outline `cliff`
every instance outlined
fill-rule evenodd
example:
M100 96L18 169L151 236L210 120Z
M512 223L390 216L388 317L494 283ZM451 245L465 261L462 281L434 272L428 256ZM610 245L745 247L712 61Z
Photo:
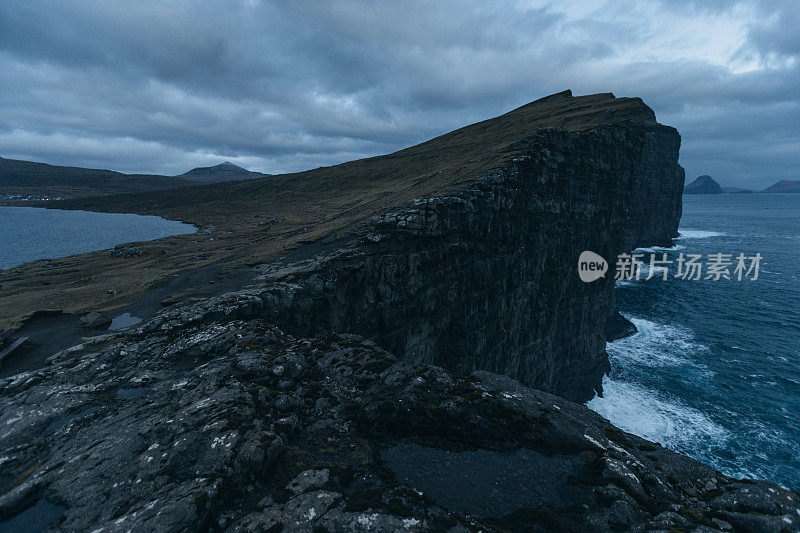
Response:
M684 194L722 194L723 190L715 180L706 174L698 177L691 183L684 188Z
M394 153L297 173L243 181L193 186L152 193L117 195L46 203L48 207L147 214L192 223L202 228L201 235L176 237L137 245L147 252L134 259L119 259L100 252L20 267L0 277L0 323L18 324L27 316L44 309L78 313L127 305L142 298L152 287L192 270L209 267L232 270L270 262L287 254L308 255L307 249L333 249L365 233L368 220L418 199L460 193L490 174L510 168L516 158L526 157L525 140L544 127L558 128L588 140L594 135L597 150L602 142L616 150L613 156L583 161L591 153L564 152L565 162L552 158L549 164L555 167L571 165L561 176L560 203L585 195L586 217L624 214L632 223L618 229L629 244L640 238L650 244L669 242L669 225L677 223L681 198L670 194L677 171L678 134L673 129L658 125L652 111L637 98L615 98L611 93L575 97L567 90L526 105L497 117L464 127ZM608 205L591 204L610 198L609 188L619 187L616 181L624 178L631 189ZM606 133L590 131L608 126L635 128L618 134L630 139L601 140ZM605 180L595 191L591 176L602 174ZM548 206L556 218L570 207ZM630 173L634 167L643 174L634 179Z
M257 262L258 278L246 287L211 298L183 299L127 331L95 338L50 356L46 366L0 380L4 408L0 416L0 520L15 520L27 513L52 513L54 525L67 530L187 529L274 530L446 530L450 527L502 531L530 528L578 530L796 527L798 495L770 484L735 481L706 466L621 431L573 400L590 399L609 366L604 340L627 326L614 320L613 272L616 255L640 246L669 245L677 234L684 174L677 162L680 138L675 129L660 124L640 100L601 95L575 97L566 91L390 155L292 175L169 191L155 198L136 195L63 203L62 207L142 211L215 225L208 239L177 238L174 252L118 258L119 273L226 255L230 260ZM576 271L579 253L592 250L608 260L612 271L592 283L581 283ZM481 479L499 481L481 489Z
M363 335L408 361L440 365L457 372L484 370L505 374L531 386L578 401L589 400L600 388L603 374L610 368L605 350L606 322L614 313L613 268L617 254L642 246L670 245L680 219L683 171L677 163L680 139L675 129L658 124L652 111L639 100L602 95L575 97L566 91L391 155L308 172L290 179L278 177L170 191L145 208L150 214L193 213L219 223L213 244L229 254L233 243L240 254L253 253L258 241L230 242L238 235L247 240L251 235L229 220L245 221L254 210L272 208L276 195L283 211L272 211L277 228L256 226L258 233L307 238L317 244L302 246L287 258L263 258L262 279L245 293L257 295L259 302L245 318L263 318L299 337L330 331ZM600 254L611 263L611 273L596 281L583 284L576 274L578 255L586 249ZM139 196L104 199L102 206L110 210L135 204ZM216 208L200 211L191 190L198 189L199 203L213 197ZM135 262L138 273L173 258L160 254L155 263ZM352 209L353 197L380 192L376 199ZM308 206L308 192L312 191L327 209ZM266 194L283 183L291 185L288 192ZM86 203L72 202L61 206L87 208Z
M676 234L680 210L681 169L676 164L680 138L672 128L628 124L607 126L584 133L545 129L508 148L516 153L514 160L455 194L417 198L400 208L372 218L357 245L295 264L273 264L265 267L260 286L247 294L257 294L261 302L249 317L261 317L299 336L317 335L325 331L357 333L371 339L406 360L437 365L462 373L480 369L506 374L526 384L582 402L592 397L608 367L604 324L613 310L613 257L643 245L668 245ZM612 274L592 283L582 283L576 274L577 257L584 250L593 250L612 261Z

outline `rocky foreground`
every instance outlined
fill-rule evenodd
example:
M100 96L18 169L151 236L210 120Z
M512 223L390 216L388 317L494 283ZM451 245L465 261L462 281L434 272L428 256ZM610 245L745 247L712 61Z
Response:
M751 530L779 531L800 529L800 494L768 483L731 479L705 465L620 430L585 407L523 386L510 378L486 372L457 376L436 366L405 363L360 336L328 334L299 340L260 320L239 320L240 307L217 303L215 316L190 306L167 311L132 331L97 337L52 357L50 366L0 381L4 406L0 419L0 529L12 530L31 519L47 520L39 525L67 531L435 531L670 530L674 531Z

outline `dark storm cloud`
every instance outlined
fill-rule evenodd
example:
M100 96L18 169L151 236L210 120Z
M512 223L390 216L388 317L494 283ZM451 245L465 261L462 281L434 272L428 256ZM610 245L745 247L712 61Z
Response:
M146 172L179 173L190 167L226 159L266 172L298 170L391 151L569 87L577 94L606 91L643 97L663 122L676 126L683 135L682 161L689 176L710 172L725 184L762 186L778 178L799 179L800 70L796 15L790 2L636 2L623 6L613 2L595 10L593 2L528 6L519 1L500 6L481 2L329 2L188 1L86 2L0 0L0 155L58 163Z

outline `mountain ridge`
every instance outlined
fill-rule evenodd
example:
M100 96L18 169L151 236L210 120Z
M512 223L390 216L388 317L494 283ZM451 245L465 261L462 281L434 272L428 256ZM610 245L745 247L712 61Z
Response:
M194 185L193 182L177 177L143 174L127 174L111 170L55 165L45 163L12 159L0 157L0 194L46 196L72 198L101 195L147 192Z
M306 171L250 180L199 185L151 193L122 194L47 202L45 207L154 215L194 224L203 229L202 238L195 236L174 237L140 245L154 251L134 261L115 261L98 252L57 260L58 268L30 265L18 267L14 283L4 283L0 303L25 292L25 298L17 298L14 306L0 305L0 319L14 322L41 309L60 309L66 312L76 312L102 305L104 309L124 305L138 298L155 280L214 264L223 270L233 270L269 261L280 255L300 253L362 236L369 231L365 224L372 217L419 197L443 196L463 189L492 171L506 167L526 152L526 138L568 138L587 131L584 138L610 141L625 135L624 131L654 128L670 137L669 153L677 153L679 137L675 129L657 124L653 111L637 98L618 98L609 93L581 96L564 91L517 108L499 116L469 125L393 153ZM657 233L660 216L653 217L651 232ZM668 211L680 213L679 197ZM68 292L58 288L77 279ZM160 252L166 247L171 251L166 255ZM633 233L624 240L635 240Z
M157 174L125 173L107 169L97 169L59 165L0 157L0 196L5 195L11 197L44 197L70 199L121 194L146 193L182 187L196 186L203 183L210 183L266 177L270 174L250 171L227 161L217 165L206 167L196 167L182 174L172 176Z

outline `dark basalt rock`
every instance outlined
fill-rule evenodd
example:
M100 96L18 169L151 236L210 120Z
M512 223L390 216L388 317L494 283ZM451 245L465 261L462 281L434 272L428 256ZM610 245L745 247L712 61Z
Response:
M200 324L195 320L206 308L188 308L183 316L144 325L132 331L105 335L53 356L50 367L0 381L5 406L0 416L0 528L36 505L53 507L50 526L57 531L148 531L221 530L240 531L471 531L665 529L714 531L727 524L744 529L797 530L800 518L800 494L766 483L733 480L700 463L619 430L586 407L524 386L508 377L482 371L459 376L436 366L404 362L360 336L327 334L305 340L295 338L260 320L241 321L223 310L218 318ZM477 458L498 483L482 504L480 487L449 482L447 477ZM448 463L419 478L410 467L431 459ZM534 488L537 470L546 477L547 491Z
M610 342L633 335L638 331L635 325L615 309L607 320L605 326L605 336L607 341Z
M108 252L114 257L121 257L123 258L138 257L148 252L144 248L128 244L121 244L117 245L112 249Z
M526 384L579 402L593 398L610 366L606 352L606 320L614 309L612 275L590 283L580 282L576 269L578 255L588 249L610 259L642 245L669 245L678 230L683 172L677 161L680 138L674 129L659 125L623 124L572 133L549 127L508 148L518 155L510 164L449 195L420 198L371 220L359 242L299 263L266 265L260 284L209 303L198 321L218 316L233 305L238 318L263 318L298 337L318 335L326 331L348 332L365 336L407 361L436 364L459 373L484 370L510 375ZM163 324L189 311L177 309L158 320Z

